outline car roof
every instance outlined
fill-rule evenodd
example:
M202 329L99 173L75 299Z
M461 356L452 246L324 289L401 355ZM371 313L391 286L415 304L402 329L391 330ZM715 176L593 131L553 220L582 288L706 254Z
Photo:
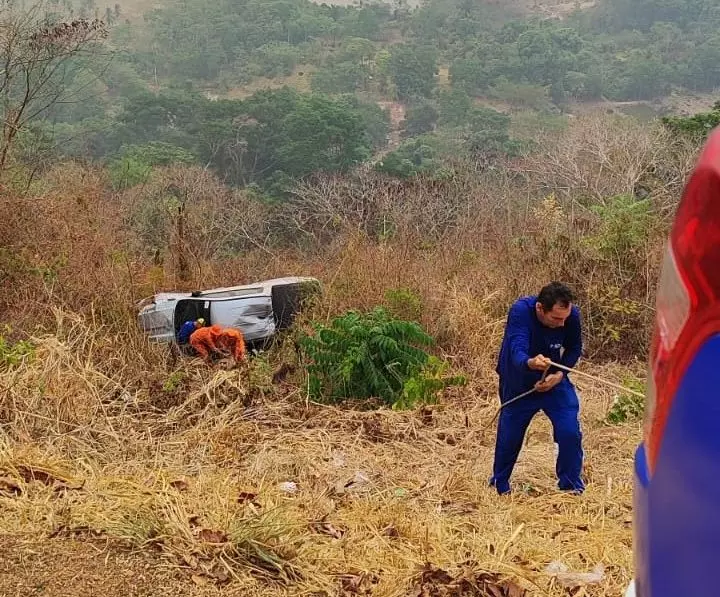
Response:
M203 298L207 300L217 300L231 298L234 293L245 296L261 295L268 292L270 288L277 285L311 283L320 283L316 278L308 277L281 277L256 282L252 284L213 288L200 291L198 293L186 292L164 292L156 293L152 298L141 301L140 306L150 303L177 301L194 298ZM212 297L213 295L225 295L221 296Z
M289 284L295 284L305 282L316 282L316 278L306 277L284 277L260 281L252 284L243 285L210 289L201 291L199 296L204 296L210 294L215 294L259 288L263 288L270 286ZM191 296L191 294L187 292L187 296Z

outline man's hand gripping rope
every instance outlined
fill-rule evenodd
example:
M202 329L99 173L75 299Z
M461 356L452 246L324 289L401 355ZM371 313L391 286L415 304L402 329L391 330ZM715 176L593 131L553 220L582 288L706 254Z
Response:
M562 372L573 373L633 395L641 398L645 398L643 394L620 385L598 377L554 362L542 355L538 355L528 361L528 365L531 369L544 371L541 379L533 388L522 394L500 405L493 418L488 425L488 427L492 426L495 422L504 408L529 396L536 392L542 392L547 391L559 383L562 377ZM552 376L548 376L549 367L555 367L561 371L555 374L561 376L558 381L553 380L554 383L549 387L546 387Z

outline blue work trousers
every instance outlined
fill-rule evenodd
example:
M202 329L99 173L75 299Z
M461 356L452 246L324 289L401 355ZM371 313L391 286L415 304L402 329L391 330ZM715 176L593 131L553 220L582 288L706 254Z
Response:
M500 494L510 493L510 478L520 452L527 429L534 416L542 410L552 422L554 442L558 444L559 452L556 463L559 490L566 491L583 492L585 488L581 476L583 459L582 436L579 420L579 402L574 387L567 382L563 383L546 394L536 394L505 407L499 416L493 471L493 476L490 481Z

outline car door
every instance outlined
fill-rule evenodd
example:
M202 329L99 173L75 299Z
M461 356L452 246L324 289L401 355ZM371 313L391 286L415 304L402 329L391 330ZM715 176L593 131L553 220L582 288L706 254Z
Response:
M268 338L275 334L276 328L273 312L271 295L257 295L255 296L243 297L215 300L210 301L210 320L212 324L216 324L222 327L234 328L240 330L248 343Z

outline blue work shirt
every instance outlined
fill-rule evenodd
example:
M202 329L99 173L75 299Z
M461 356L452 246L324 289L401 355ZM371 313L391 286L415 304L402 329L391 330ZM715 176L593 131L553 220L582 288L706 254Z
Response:
M560 364L570 368L575 367L582 353L581 319L579 309L574 304L563 328L550 328L543 325L538 318L536 312L537 296L519 298L510 309L496 370L500 379L500 398L503 403L531 389L542 378L542 372L534 371L529 368L527 363L529 359L541 354ZM570 381L565 373L562 383L548 393L538 395L548 397L553 394L574 390ZM549 373L557 371L553 366Z
M195 321L186 321L183 325L178 333L177 339L180 344L186 344L188 343L193 332L195 331L196 327Z

